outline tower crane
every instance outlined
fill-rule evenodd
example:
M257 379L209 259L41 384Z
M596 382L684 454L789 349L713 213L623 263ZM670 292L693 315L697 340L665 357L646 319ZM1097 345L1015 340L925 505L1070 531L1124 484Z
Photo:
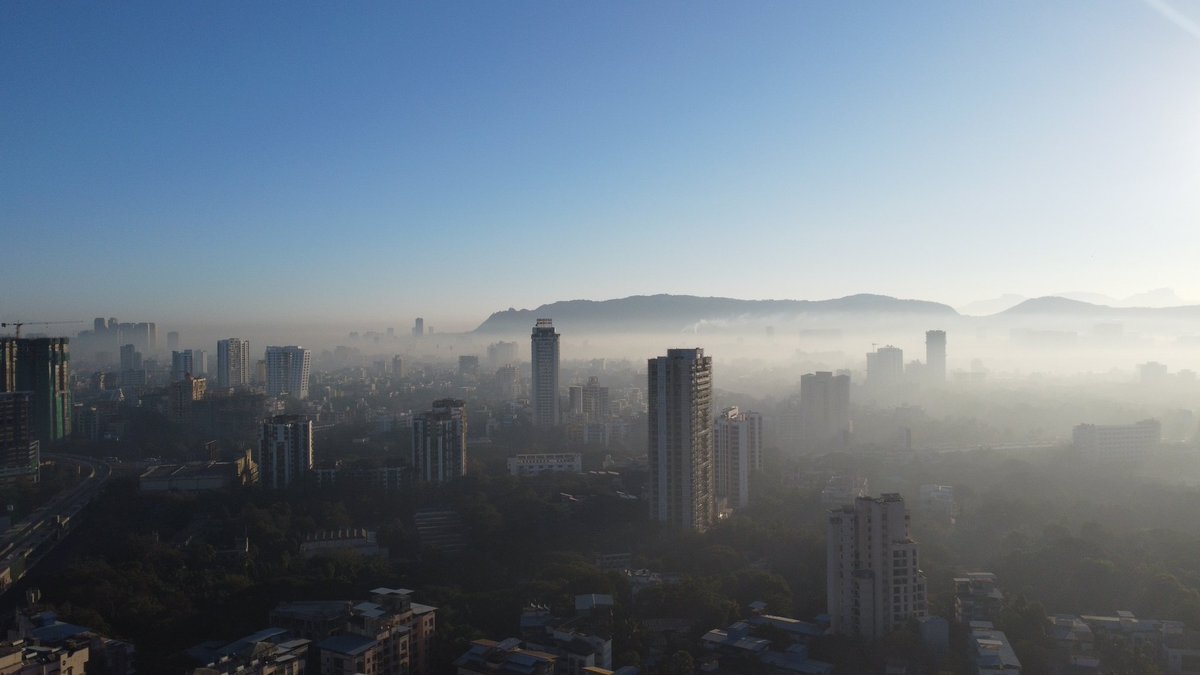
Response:
M15 338L20 339L21 335L21 327L27 325L45 325L68 324L73 324L84 323L81 321L64 321L42 322L25 322L0 322L0 328L3 328L11 326L14 328Z

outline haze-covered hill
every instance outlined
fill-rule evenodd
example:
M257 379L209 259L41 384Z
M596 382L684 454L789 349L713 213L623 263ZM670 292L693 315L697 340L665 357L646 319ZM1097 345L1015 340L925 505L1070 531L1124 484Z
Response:
M934 302L900 299L879 295L862 294L820 301L796 300L756 300L664 294L649 296L637 296L603 301L575 300L555 302L532 309L511 309L494 313L476 329L475 333L498 334L527 333L537 318L552 318L556 324L573 330L603 333L651 332L679 332L689 330L699 325L746 324L770 322L786 323L810 318L854 316L872 318L918 318L957 317L957 312L949 306Z

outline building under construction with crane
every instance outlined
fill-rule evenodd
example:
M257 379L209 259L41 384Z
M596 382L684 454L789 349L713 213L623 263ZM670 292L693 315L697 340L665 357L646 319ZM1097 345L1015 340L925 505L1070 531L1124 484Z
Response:
M71 431L72 399L70 385L70 358L68 338L46 337L32 338L0 337L0 394L23 392L29 393L32 437L44 446L66 437Z

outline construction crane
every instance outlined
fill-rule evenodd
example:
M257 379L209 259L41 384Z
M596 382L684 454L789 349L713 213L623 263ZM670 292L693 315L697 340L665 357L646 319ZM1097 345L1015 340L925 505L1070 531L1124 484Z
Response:
M10 326L14 327L15 338L20 339L21 335L21 327L27 325L44 325L67 324L74 324L83 323L83 321L56 321L52 322L0 322L0 328L5 328Z

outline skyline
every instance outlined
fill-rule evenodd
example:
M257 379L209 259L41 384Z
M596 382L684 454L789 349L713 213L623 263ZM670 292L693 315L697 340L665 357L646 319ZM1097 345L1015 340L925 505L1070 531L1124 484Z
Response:
M962 305L1010 293L1034 297L1074 288L1121 297L1163 286L1200 299L1191 269L1200 209L1200 97L1190 85L1200 49L1187 6L1154 1L1100 5L888 6L765 5L750 11L683 4L359 6L351 13L324 7L108 5L9 3L0 8L0 88L16 94L0 112L0 222L8 240L2 320L87 320L96 313L162 323L407 321L422 315L441 330L468 330L494 311L567 300L665 293L747 298L825 299L867 292ZM713 263L664 266L662 253Z

